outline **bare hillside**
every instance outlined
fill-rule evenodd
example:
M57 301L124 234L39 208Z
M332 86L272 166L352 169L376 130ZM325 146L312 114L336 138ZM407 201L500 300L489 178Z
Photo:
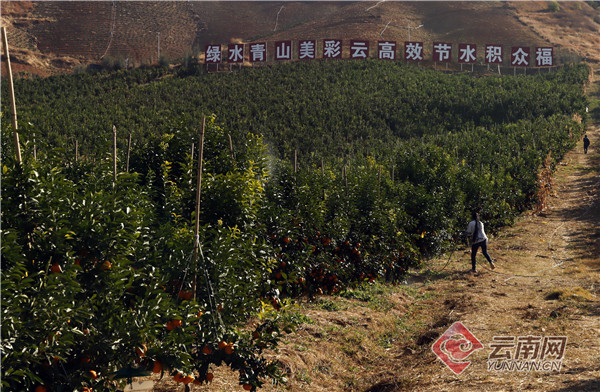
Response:
M560 56L570 59L581 57L590 62L600 62L600 8L594 8L587 2L561 2L558 10L550 11L550 3L542 2L301 2L284 2L134 1L47 1L29 2L1 1L2 26L6 26L15 72L25 71L42 75L70 71L77 65L101 61L104 56L127 59L130 64L154 63L161 56L178 59L201 50L209 43L250 42L254 40L303 39L317 39L332 38L406 41L410 30L411 40L459 42L538 45L551 45L557 48Z

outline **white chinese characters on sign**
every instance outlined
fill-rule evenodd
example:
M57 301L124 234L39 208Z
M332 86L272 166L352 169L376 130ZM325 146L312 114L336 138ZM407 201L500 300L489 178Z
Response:
M279 41L275 43L275 60L291 60L292 58L292 42L291 40L288 40L284 41Z
M424 46L423 42L405 42L404 57L405 61L424 61L424 55L423 50Z
M350 58L353 59L365 59L369 57L369 41L363 41L353 40L352 42L351 40L350 52L351 50Z
M382 60L384 59L391 60L395 60L396 58L396 46L397 46L396 42L383 41L379 41L378 44L378 59Z
M244 59L244 45L242 44L229 44L228 47L228 62L231 63L243 63Z
M476 44L459 44L458 48L459 52L458 62L461 63L472 64L476 62Z
M265 62L266 60L266 43L262 42L264 43L256 43L250 44L250 61L253 62Z
M485 54L485 62L488 64L502 64L503 60L503 46L499 45L488 45L490 44L486 45Z
M267 42L246 44L228 44L227 49L227 54L222 54L222 45L210 44L206 46L205 57L205 63L212 63L219 64L222 60L232 63L243 63L247 57L251 63L268 61L267 54ZM510 65L517 67L550 67L555 66L553 47L540 47L532 48L525 46L515 46L510 49ZM272 59L277 61L298 59L299 60L312 60L317 58L318 53L317 40L297 40L298 48L294 49L292 40L274 42ZM348 59L368 59L374 54L370 53L370 40L350 40ZM475 64L477 60L477 45L470 43L458 43L457 48L457 61L461 64ZM424 42L406 41L404 49L404 60L408 62L415 62L424 61ZM448 63L452 61L453 43L433 42L432 61ZM377 59L395 61L398 54L398 44L394 41L377 41ZM342 40L332 39L324 39L322 57L326 59L341 59L343 55ZM486 44L483 56L486 64L504 64L504 47L500 45Z
M340 59L342 56L342 41L335 39L327 39L323 41L323 58L336 59Z
M451 56L452 44L439 42L433 42L433 60L437 62L450 62Z
M553 48L551 47L537 47L536 50L536 66L540 67L545 66L552 66L554 65L553 56Z
M314 40L300 40L298 46L298 58L302 60L303 59L315 59L316 57L316 41Z
M530 63L530 47L518 47L512 47L511 54L511 65L516 66L522 66L527 67Z
M205 63L220 63L221 61L221 46L219 45L208 45L206 46L205 55Z

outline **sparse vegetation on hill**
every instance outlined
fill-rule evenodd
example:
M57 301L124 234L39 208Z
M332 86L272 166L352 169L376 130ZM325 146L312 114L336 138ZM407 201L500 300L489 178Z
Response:
M508 47L518 43L555 47L557 51L571 55L564 60L585 59L591 62L600 61L598 50L598 2L560 2L560 12L548 12L548 2L386 2L369 5L362 2L286 2L283 8L275 2L226 2L178 1L142 2L65 1L59 2L35 1L2 1L2 24L7 27L16 73L47 75L68 72L91 63L98 64L106 57L129 59L129 66L158 64L160 55L164 55L172 62L179 62L189 54L199 54L207 44L289 39L324 39L328 38L377 40L383 38L401 43L411 37L420 41L432 42L440 39L476 43L479 47L492 42ZM412 23L423 28L409 30Z

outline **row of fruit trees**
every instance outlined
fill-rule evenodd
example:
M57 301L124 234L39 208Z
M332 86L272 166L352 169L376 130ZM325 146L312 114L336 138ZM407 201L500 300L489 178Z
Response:
M133 377L154 372L188 385L211 382L216 366L227 365L239 373L240 388L254 390L270 379L280 382L286 379L271 354L283 334L292 330L295 322L286 310L291 299L339 292L376 279L398 281L427 258L454 247L472 209L480 210L492 231L511 223L515 216L533 205L539 192L538 172L557 163L581 135L582 125L572 119L575 112L585 117L585 99L581 89L589 71L584 67L567 68L552 74L524 77L469 77L437 73L401 65L364 62L289 64L228 74L206 75L156 68L16 81L24 162L16 163L6 105L2 101L2 385L6 390L105 391L121 389ZM194 235L200 118L208 114L204 140L199 234ZM118 130L117 174L113 173L112 125Z

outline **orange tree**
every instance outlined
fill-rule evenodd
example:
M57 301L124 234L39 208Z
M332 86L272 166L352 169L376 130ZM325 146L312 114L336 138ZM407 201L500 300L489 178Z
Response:
M252 225L228 226L219 221L204 224L199 239L202 251L197 264L192 258L194 240L189 222L175 212L184 194L168 167L173 163L160 162L161 188L142 181L141 174L120 173L113 184L110 158L94 162L86 160L75 162L66 158L64 152L38 146L38 161L33 160L28 139L24 134L24 162L19 166L10 155L11 147L5 142L11 139L3 121L2 264L2 387L13 391L34 390L38 385L57 391L81 390L86 387L98 390L114 390L130 377L155 370L184 382L204 383L213 379L211 366L224 364L240 372L240 383L255 388L261 385L265 377L281 378L277 366L262 356L263 350L275 347L284 326L275 315L258 322L253 331L240 327L248 318L261 310L260 298L273 257L260 240ZM241 164L236 179L246 196L239 202L247 223L261 192L260 174L255 164ZM206 180L207 186L226 188L224 178ZM260 150L260 139L248 139L249 150ZM217 128L210 124L208 135L222 135ZM193 281L196 285L195 299L192 293ZM185 166L178 175L185 178ZM160 158L166 149L155 152ZM156 197L157 189L165 194Z

